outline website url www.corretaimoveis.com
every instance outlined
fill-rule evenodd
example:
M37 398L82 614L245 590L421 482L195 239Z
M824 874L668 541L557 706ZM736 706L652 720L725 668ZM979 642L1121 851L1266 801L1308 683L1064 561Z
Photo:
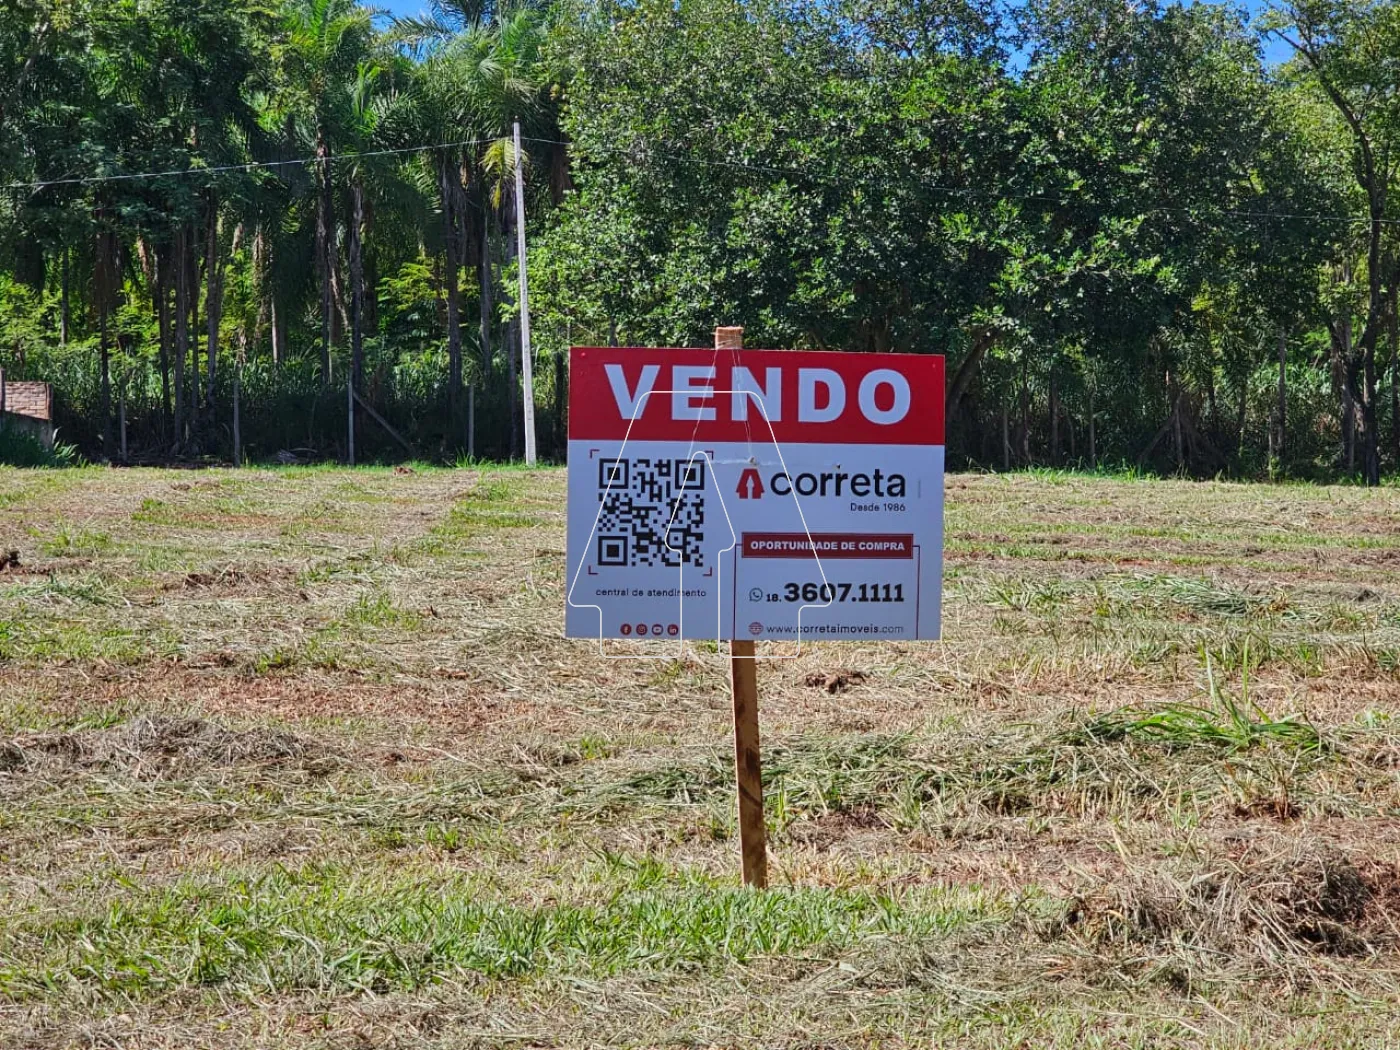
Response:
M850 625L834 625L818 624L800 626L801 636L862 636L885 635L898 636L907 633L904 625ZM792 627L765 625L762 629L762 637L796 637L799 629Z

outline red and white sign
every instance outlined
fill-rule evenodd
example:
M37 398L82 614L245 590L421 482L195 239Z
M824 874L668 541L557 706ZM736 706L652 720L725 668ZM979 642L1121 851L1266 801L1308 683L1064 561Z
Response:
M575 348L570 352L567 634L572 637L615 638L937 639L940 627L944 441L944 358L920 355L696 349Z

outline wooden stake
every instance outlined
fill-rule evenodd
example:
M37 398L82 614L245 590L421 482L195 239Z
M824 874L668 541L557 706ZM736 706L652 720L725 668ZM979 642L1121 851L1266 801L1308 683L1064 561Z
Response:
M731 644L731 687L733 702L735 737L735 758L742 871L744 884L760 890L767 887L766 835L762 787L755 654L755 643L751 640L733 640Z
M731 689L733 705L735 740L735 761L743 884L759 889L767 888L766 831L764 817L755 654L754 640L731 640ZM715 330L715 349L742 349L743 327L720 327Z

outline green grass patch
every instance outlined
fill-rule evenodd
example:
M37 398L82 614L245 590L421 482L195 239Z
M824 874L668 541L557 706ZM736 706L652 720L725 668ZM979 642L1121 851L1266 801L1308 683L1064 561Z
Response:
M190 503L174 503L154 497L145 497L130 519L135 523L163 527L209 530L226 529L233 525L242 528L275 524L277 519L259 508L258 504L248 497L222 494L215 488L212 498L194 500Z
M467 977L506 980L547 973L598 976L704 970L813 951L827 957L868 939L925 939L1006 916L1006 907L978 889L927 889L898 894L810 889L777 889L762 895L706 880L681 878L644 888L619 884L603 903L562 902L529 906L490 899L472 879L361 875L334 867L312 866L220 881L186 876L168 887L123 893L104 907L80 915L32 917L8 924L0 935L0 991L17 1000L43 999L82 986L104 996L137 1001L192 987L218 987L249 996L299 990L413 990Z
M71 526L68 522L61 522L51 539L44 541L42 548L45 553L54 557L96 556L108 552L113 546L112 536L107 532Z
M1231 754L1267 743L1280 744L1303 751L1320 751L1324 746L1324 739L1316 727L1295 715L1277 719L1267 714L1249 695L1250 659L1246 642L1241 673L1241 685L1238 695L1229 691L1218 681L1210 655L1204 654L1209 702L1201 704L1169 704L1145 713L1124 709L1094 719L1083 730L1089 739L1106 740L1136 739L1178 748L1206 746Z
M0 660L68 662L102 660L118 663L134 664L158 655L172 656L179 652L179 640L165 631L149 632L91 619L8 615L0 620Z
M337 670L354 666L340 640L340 629L333 625L314 632L300 642L273 646L256 654L247 664L249 670L256 675L293 672L306 669Z
M388 593L380 590L369 594L361 595L342 617L342 622L351 626L375 628L393 628L410 631L420 628L423 623L423 616L416 611L405 609L396 604Z
M53 607L65 605L111 606L120 602L119 592L104 578L89 574L75 577L51 576L28 580L0 588L0 602L24 602Z
M480 479L465 497L455 503L444 520L435 525L426 537L415 545L416 553L435 554L450 553L468 544L476 544L498 530L536 527L544 523L543 518L527 509L525 498L527 477L492 474Z
M137 510L132 513L131 518L133 522L150 525L169 526L183 524L182 520L175 508L165 501L152 497L146 497L142 501Z
M60 492L89 475L92 468L56 470L38 470L19 468L0 464L0 509L30 506L48 495Z

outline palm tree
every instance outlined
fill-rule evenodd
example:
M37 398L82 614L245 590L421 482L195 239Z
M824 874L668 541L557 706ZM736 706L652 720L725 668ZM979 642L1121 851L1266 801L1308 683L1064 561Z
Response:
M431 53L412 69L412 89L399 122L397 140L403 145L434 145L438 147L425 155L438 199L444 255L444 285L446 312L446 336L449 366L448 393L450 415L456 432L463 375L459 276L462 260L463 196L459 171L463 140L471 134L464 97L457 91L452 60L441 52Z
M350 122L345 127L345 141L354 155L342 169L350 199L350 219L347 239L352 303L351 326L353 378L358 388L363 386L363 348L366 294L364 247L371 209L388 208L412 225L424 210L419 189L403 178L404 171L397 158L385 152L400 144L401 129L412 120L411 98L398 87L407 80L406 62L399 56L387 52L358 66L351 94Z
M470 259L476 263L479 292L479 333L482 370L489 375L491 364L492 277L490 222L500 210L505 174L513 168L512 123L540 112L543 83L539 58L546 25L538 8L528 4L505 8L485 1L434 2L430 16L395 21L394 37L420 53L413 89L420 111L420 132L435 135L442 147L433 154L443 232L450 405L455 425L462 381L459 270Z
M282 53L287 98L283 102L299 131L313 143L316 160L316 259L320 288L322 384L329 384L331 373L331 351L335 334L336 248L332 156L347 127L354 125L354 92L362 66L370 56L374 39L373 18L377 12L352 0L291 0L285 9L284 26L287 37Z
M87 127L100 167L110 172L216 168L244 160L257 117L245 98L245 88L256 76L255 61L247 45L253 16L248 3L195 0L177 5L107 5L94 20L86 62L94 85ZM221 202L245 177L212 173L104 183L94 191L93 211L100 235L95 259L94 284L101 326L123 286L121 261L133 255L122 246L140 240L157 312L164 312L168 286L173 284L177 302L174 324L161 324L163 374L173 328L175 379L175 444L183 442L186 424L198 420L201 402L212 394L217 349L223 256L218 233ZM200 389L197 346L191 343L191 320L197 316L199 272L195 250L201 226L205 232L205 272L208 277L206 362L209 390ZM105 392L108 386L106 352L102 354Z

